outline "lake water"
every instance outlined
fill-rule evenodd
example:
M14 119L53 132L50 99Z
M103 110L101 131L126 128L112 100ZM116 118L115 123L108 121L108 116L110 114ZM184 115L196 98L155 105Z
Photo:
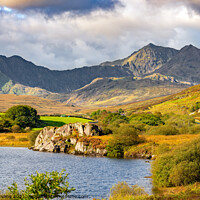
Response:
M150 164L144 160L137 159L133 160L89 157L83 157L70 155L62 153L58 154L50 153L36 152L29 150L26 148L18 148L0 147L0 190L5 191L8 185L11 185L15 180L21 188L24 183L24 178L30 174L35 173L35 171L42 172L48 171L50 172L54 170L61 171L64 167L69 175L69 179L70 187L74 187L77 189L70 193L70 199L80 199L105 198L109 197L110 188L119 181L125 181L131 185L137 184L140 186L144 187L146 192L151 193L152 186L151 179L143 178L151 175L150 170Z

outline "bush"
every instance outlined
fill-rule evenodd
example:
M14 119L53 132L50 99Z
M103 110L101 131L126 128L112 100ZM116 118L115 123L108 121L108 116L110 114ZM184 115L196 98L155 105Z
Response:
M14 140L15 138L15 136L7 136L6 139L10 140Z
M108 145L106 147L107 153L107 157L114 158L122 158L124 155L124 151L123 146L119 143L112 141L110 141Z
M34 146L35 142L36 139L40 132L40 130L36 130L38 131L31 132L29 135L29 139L31 146Z
M19 138L19 141L23 142L28 141L29 141L28 138Z
M153 181L155 185L159 187L178 186L190 184L192 184L196 182L200 182L200 164L199 166L200 160L200 138L198 138L193 141L186 144L184 144L174 149L174 150L159 157L157 159L153 164L152 173L153 171Z
M200 102L196 102L191 108L190 111L192 112L196 111L200 109Z
M29 106L23 105L17 105L19 106L14 106L7 110L4 116L5 121L6 120L10 120L13 121L14 125L19 125L19 126L24 128L27 127L36 127L39 122L39 116L37 115L37 111L33 108Z
M51 199L56 198L67 197L68 193L75 190L74 188L69 189L69 184L67 180L66 182L68 174L64 174L65 170L62 170L61 173L57 172L57 171L41 173L36 172L36 175L33 175L33 174L29 176L29 179L25 178L25 184L26 188L23 190L19 191L16 183L13 183L11 187L8 187L9 193L10 193L11 199L21 200L22 199Z
M107 124L111 124L111 123L115 122L115 121L120 119L128 122L128 118L126 116L122 115L121 114L117 112L118 113L110 113L104 118L103 123Z
M195 120L192 116L184 115L171 115L165 122L166 124L171 125L178 129L184 128L183 129L193 126L195 124Z
M13 133L20 133L21 131L21 129L19 125L13 125L11 129Z
M131 115L130 119L130 123L133 123L133 121L137 121L151 126L157 126L161 124L165 124L164 123L161 119L159 115L157 115L146 113L142 113L140 114L135 114Z
M121 124L121 126L117 129L114 130L113 140L117 143L118 143L124 146L131 146L139 143L140 141L138 136L139 132L134 126L127 124Z
M176 128L171 125L162 125L164 126L159 126L150 128L147 133L147 134L152 135L175 135L179 134L179 132Z
M110 128L106 127L102 127L102 134L105 135L112 134L112 130Z
M114 132L112 140L109 141L109 143L106 148L107 152L107 157L111 157L120 158L124 156L124 148L130 146L135 145L141 142L142 142L140 138L138 136L139 131L131 125L127 124L121 124L120 128L114 129Z
M118 182L118 184L117 184L111 188L111 192L110 197L111 200L115 200L119 198L122 199L128 196L132 196L147 195L147 194L144 190L143 188L138 187L138 185L129 186L126 182Z

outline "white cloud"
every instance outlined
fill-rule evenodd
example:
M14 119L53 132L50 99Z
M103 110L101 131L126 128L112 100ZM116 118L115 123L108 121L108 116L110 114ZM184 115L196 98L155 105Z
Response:
M90 13L82 15L75 15L68 12L49 18L39 13L30 13L20 18L18 13L2 13L0 23L0 54L10 56L14 54L20 55L26 59L30 60L37 64L47 66L52 69L70 69L76 67L81 67L85 65L93 65L98 64L107 60L112 60L125 57L134 51L151 42L158 45L169 46L176 48L180 48L190 42L198 47L200 46L200 38L195 36L200 35L200 17L197 12L192 12L188 9L187 5L179 4L175 6L162 5L162 7L151 4L146 0L121 0L123 6L117 6L115 10L110 11L100 10L96 10Z

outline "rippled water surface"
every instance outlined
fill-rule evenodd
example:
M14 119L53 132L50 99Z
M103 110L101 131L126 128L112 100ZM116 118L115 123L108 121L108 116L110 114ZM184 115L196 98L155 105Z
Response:
M56 170L61 171L64 167L69 175L69 179L70 187L75 187L77 190L70 193L71 197L70 199L81 199L104 198L108 197L109 195L110 188L119 181L125 181L132 185L137 184L140 186L144 187L146 192L151 193L151 179L143 178L146 176L150 176L150 163L145 162L145 160L136 160L114 159L105 158L85 157L76 156L64 154L59 154L36 152L29 150L25 148L12 148L0 147L0 190L6 191L8 185L10 185L15 181L22 187L24 178L30 174L35 173L36 169L39 172L51 171Z

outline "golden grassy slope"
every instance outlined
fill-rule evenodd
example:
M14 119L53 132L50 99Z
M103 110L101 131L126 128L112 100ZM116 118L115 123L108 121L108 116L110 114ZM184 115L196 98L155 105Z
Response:
M167 96L150 99L148 100L135 102L117 106L107 107L106 110L112 111L116 111L120 109L121 108L125 110L126 111L132 111L130 112L139 111L158 112L165 113L174 112L178 114L186 114L190 113L190 109L192 105L196 103L198 100L200 103L200 85L196 85L182 91L176 94L171 95ZM96 109L87 109L89 110L84 110L84 112L94 111ZM104 109L103 107L102 110Z
M4 146L8 147L6 146L13 147L28 147L30 146L30 142L28 141L28 137L28 133L0 133L0 146ZM21 138L26 138L27 140L27 141L20 141Z
M68 106L62 103L51 100L49 100L33 96L23 95L18 96L13 94L0 94L0 112L4 112L9 108L15 105L27 105L31 106L37 110L39 115L46 114L55 114L57 113L59 114L70 113L68 114L73 113L80 109L80 108Z
M165 102L155 105L151 106L149 109L150 112L160 112L164 114L165 113L173 112L177 114L188 114L190 113L190 109L196 102L200 102L200 85L196 85L196 86L191 87L175 95L171 96L172 98L169 100Z

